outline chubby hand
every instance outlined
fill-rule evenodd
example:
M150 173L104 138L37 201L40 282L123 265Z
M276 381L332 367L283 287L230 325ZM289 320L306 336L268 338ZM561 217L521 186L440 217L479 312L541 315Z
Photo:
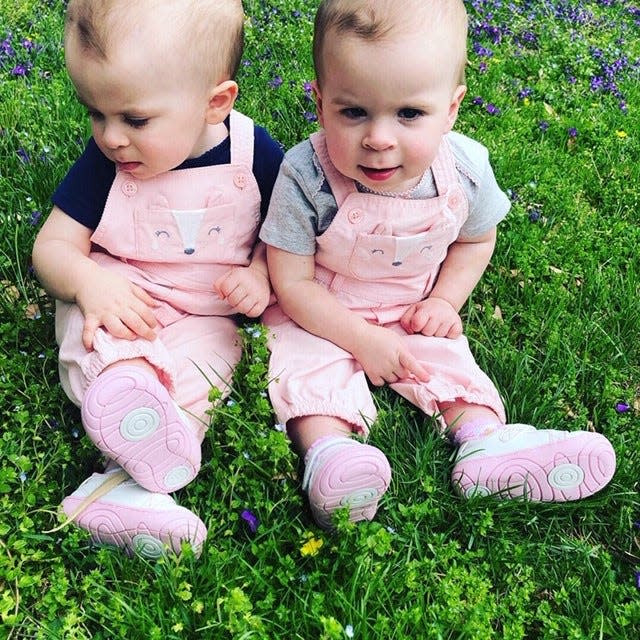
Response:
M407 333L420 333L427 336L442 337L453 339L458 338L462 333L462 322L458 313L449 302L441 298L433 297L424 300L409 307L400 320L401 325Z
M269 303L271 290L268 278L261 270L249 266L247 267L233 267L216 281L213 286L222 299L226 300L236 312L251 317L256 317L260 316Z
M158 304L149 294L120 274L99 267L92 275L85 280L76 295L76 301L84 316L84 324L82 340L86 349L91 351L95 334L98 328L102 327L114 337L131 340L139 337L149 340L154 340L157 323L153 310Z
M352 353L361 365L372 384L379 386L385 383L393 383L408 378L413 378L425 382L429 380L429 373L410 352L400 336L388 328L372 325L368 326L360 338L356 347Z

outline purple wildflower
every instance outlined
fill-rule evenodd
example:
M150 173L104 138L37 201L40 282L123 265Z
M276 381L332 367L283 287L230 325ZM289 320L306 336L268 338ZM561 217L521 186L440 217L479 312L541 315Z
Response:
M538 123L538 125L539 129L543 132L546 132L549 128L549 122L545 120L543 120Z
M23 148L19 148L16 152L16 153L23 164L28 164L31 160L29 155L25 149Z
M635 577L635 584L636 588L640 589L640 571L635 571L634 575Z
M272 88L276 88L280 87L283 83L283 80L281 76L277 75L269 82L269 86Z
M305 111L303 115L304 115L305 120L310 123L318 121L317 120L317 115L313 112L309 111Z
M477 42L473 42L473 50L479 57L483 57L488 58L493 56L493 51L483 46Z
M570 127L567 131L569 137L573 139L576 139L578 136L578 132L576 128L574 127Z
M486 106L486 110L488 114L493 115L500 115L501 111L496 105L492 103L488 103Z
M28 71L27 66L24 66L26 65L20 63L20 64L15 65L11 70L11 75L18 77L23 77L27 75Z
M252 534L256 533L259 526L259 521L257 517L249 510L245 509L240 514L241 519L245 521L249 530Z
M0 58L4 57L5 58L15 57L15 51L12 46L12 36L13 35L9 34L4 40L0 41Z
M478 106L482 106L484 103L484 99L480 96L475 96L472 100L472 104Z
M39 222L41 218L42 214L39 210L34 210L31 214L30 219L30 223L32 226L36 226Z
M528 217L531 222L535 222L539 221L542 216L540 210L536 209L531 209L529 212Z
M629 412L631 408L629 404L625 402L617 402L615 406L615 410L619 413L624 413Z

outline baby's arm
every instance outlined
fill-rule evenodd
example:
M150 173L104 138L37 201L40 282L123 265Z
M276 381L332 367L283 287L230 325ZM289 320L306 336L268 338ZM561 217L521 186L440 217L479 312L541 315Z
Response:
M494 227L483 235L469 240L458 240L449 247L447 256L441 266L436 283L428 298L410 307L401 318L401 324L407 333L421 333L428 336L445 337L455 339L462 334L462 324L459 312L480 279L490 261L495 246L496 228Z
M220 296L232 306L235 312L251 317L257 317L261 315L269 303L271 290L267 268L265 245L259 241L254 250L251 262L247 267L233 267L214 283L214 287Z
M157 323L152 308L157 304L145 291L117 273L105 269L89 258L92 231L55 206L37 236L33 250L33 266L45 290L56 299L77 303L85 318L82 338L85 348L90 351L96 330L102 326L115 337L129 339L140 337L153 340Z
M429 375L408 350L398 335L386 328L371 324L344 306L324 287L314 281L315 265L314 256L297 255L268 245L267 252L270 277L279 303L285 313L298 324L309 332L329 340L352 354L360 364L373 384L381 385L387 382L392 383L407 377L415 377L426 381Z

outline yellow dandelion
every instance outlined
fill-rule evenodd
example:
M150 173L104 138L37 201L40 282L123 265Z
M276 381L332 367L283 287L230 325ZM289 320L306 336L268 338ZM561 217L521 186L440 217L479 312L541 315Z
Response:
M316 556L324 543L323 539L314 537L313 533L308 532L304 534L303 538L305 541L300 548L300 552L302 556Z
M623 130L616 130L616 132L615 133L618 138L625 138L629 135Z

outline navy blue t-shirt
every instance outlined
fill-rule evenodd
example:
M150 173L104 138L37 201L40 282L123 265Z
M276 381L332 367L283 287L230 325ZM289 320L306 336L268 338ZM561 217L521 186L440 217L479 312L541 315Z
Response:
M94 139L90 138L84 151L69 171L52 195L52 202L73 219L92 230L96 229L100 221L108 195L116 174L115 164L107 158L98 148ZM254 147L253 172L261 192L261 212L263 220L266 215L272 190L283 156L283 149L262 127L254 126ZM186 169L230 163L230 136L223 141L199 157L188 159L175 169Z

